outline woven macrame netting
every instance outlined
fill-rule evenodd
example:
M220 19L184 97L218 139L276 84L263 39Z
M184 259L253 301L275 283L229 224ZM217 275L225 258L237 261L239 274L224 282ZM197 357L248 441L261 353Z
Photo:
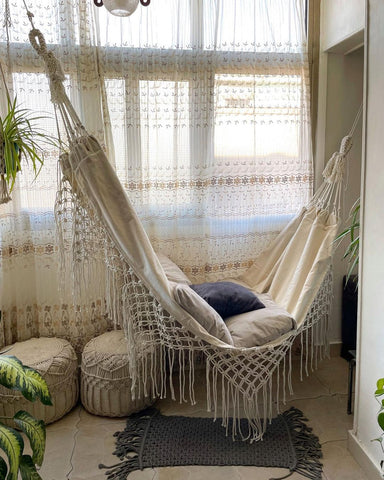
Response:
M253 440L261 439L266 427L266 421L273 416L273 404L285 399L287 389L291 392L291 348L295 339L300 338L302 357L301 365L308 372L326 352L327 346L326 335L332 291L332 278L330 272L326 276L310 311L300 329L264 346L251 348L224 348L212 345L194 336L164 309L148 287L140 280L126 260L117 250L109 237L98 216L84 197L72 188L65 174L56 200L56 215L61 241L63 264L70 257L70 265L74 267L73 278L78 297L86 296L86 287L94 284L94 279L105 279L99 285L106 290L106 314L112 318L116 326L125 329L130 374L132 379L132 399L152 394L163 398L169 395L174 399L195 403L194 389L196 358L203 356L206 365L207 409L214 412L215 417L221 417L223 426L229 429L234 436L237 432L238 419L245 416L249 421L250 430L242 435ZM273 378L277 380L273 389Z

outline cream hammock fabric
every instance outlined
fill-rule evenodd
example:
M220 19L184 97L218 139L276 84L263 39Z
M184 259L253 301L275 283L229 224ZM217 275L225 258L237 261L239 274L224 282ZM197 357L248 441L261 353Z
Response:
M249 420L249 431L241 433L244 438L261 439L266 426L264 419L272 418L272 401L279 403L281 394L285 399L285 383L290 384L290 351L296 337L300 336L307 367L317 360L326 344L326 329L332 291L330 263L338 222L339 205L345 157L351 146L351 136L344 137L340 151L334 155L324 172L324 183L307 207L280 233L267 250L256 258L253 266L239 278L260 293L268 292L276 302L294 316L298 328L265 345L251 348L239 348L226 344L211 335L173 299L169 283L146 234L114 171L96 139L87 134L65 93L62 83L64 76L53 54L47 51L43 36L34 28L30 34L30 42L45 62L54 102L64 124L69 143L69 152L61 156L63 178L56 205L56 214L62 241L62 256L69 258L74 274L75 287L81 295L91 277L97 274L106 286L106 299L110 314L116 324L123 327L126 335L133 397L151 394L164 397L169 393L175 398L173 374L178 370L180 401L194 401L194 356L203 354L206 366L208 409L223 418L223 425L228 427L230 417L237 419L245 415ZM272 375L277 372L277 390L272 398ZM237 433L238 423L233 421L231 434ZM280 376L284 386L280 390Z

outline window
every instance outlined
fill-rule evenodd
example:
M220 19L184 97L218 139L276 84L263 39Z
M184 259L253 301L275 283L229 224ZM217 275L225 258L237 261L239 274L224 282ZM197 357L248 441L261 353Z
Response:
M218 250L245 261L261 246L279 230L308 199L312 189L312 173L310 141L308 77L304 25L304 0L241 0L163 0L137 10L130 18L112 17L104 8L95 8L90 0L54 2L45 0L33 6L35 24L42 30L48 43L62 63L67 79L68 93L88 130L99 138L108 150L122 184L127 191L155 244L169 249L174 248L174 242L190 246L190 255L196 257L205 250L219 262ZM26 41L29 28L26 22L15 22L11 30L10 51L14 90L25 106L52 113L47 82L42 72L42 64ZM57 152L50 152L42 173L34 183L21 189L20 202L28 210L53 209ZM0 32L1 57L6 59L5 32ZM21 6L12 5L12 15L24 16ZM52 120L45 126L54 133L56 121Z

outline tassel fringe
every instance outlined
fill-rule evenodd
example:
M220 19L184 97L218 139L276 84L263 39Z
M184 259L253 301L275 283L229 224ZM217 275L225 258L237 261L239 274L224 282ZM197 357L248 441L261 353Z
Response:
M297 459L296 465L287 476L276 478L272 478L269 480L282 480L289 477L296 472L309 479L314 480L321 480L322 476L322 464L320 460L322 456L321 446L317 436L312 433L312 429L306 423L308 420L301 411L293 407L281 414L287 425L288 430L290 433Z
M116 450L112 453L117 456L122 462L111 466L107 466L103 464L99 464L99 469L106 469L107 480L126 480L128 475L132 472L138 470L143 470L142 457L142 451L145 444L146 436L151 423L151 419L159 414L159 411L153 408L149 408L141 412L130 416L127 422L127 425L124 431L115 433L114 436L117 437L116 444Z

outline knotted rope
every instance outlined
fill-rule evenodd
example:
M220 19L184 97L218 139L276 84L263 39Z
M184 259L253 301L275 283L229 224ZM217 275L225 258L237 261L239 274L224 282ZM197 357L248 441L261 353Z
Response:
M325 182L334 184L335 183L340 183L343 181L345 165L345 159L349 152L352 147L352 140L351 136L347 135L342 139L339 151L334 153L328 162L322 173Z
M38 54L44 61L46 69L46 72L49 78L52 103L57 104L65 103L66 95L63 83L65 76L60 63L52 52L47 49L46 43L43 35L40 30L33 28L29 34L29 39L32 46Z
M74 137L74 131L85 133L85 129L71 103L65 91L63 83L65 79L65 75L61 64L52 51L48 50L45 39L40 30L35 28L32 20L33 14L27 10L28 16L33 27L29 34L29 39L32 46L45 63L45 69L49 80L51 96L51 101L60 112L68 137ZM60 131L58 127L58 134L60 139ZM57 117L55 118L58 126Z
M363 110L363 102L358 111L351 129L348 135L345 136L341 141L339 151L334 153L328 162L322 173L325 182L330 183L341 183L343 179L344 174L345 162L346 157L350 151L352 147L353 143L352 138L356 129L358 123Z

